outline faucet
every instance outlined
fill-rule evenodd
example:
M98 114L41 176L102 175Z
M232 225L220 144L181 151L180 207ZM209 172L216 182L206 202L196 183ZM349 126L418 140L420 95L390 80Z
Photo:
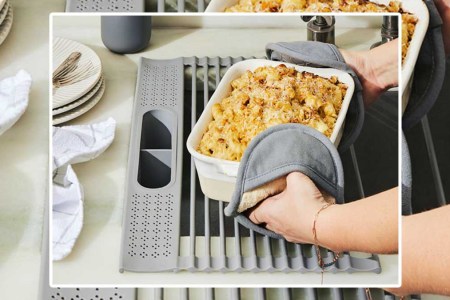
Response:
M316 41L333 44L335 43L335 16L317 16L313 20L314 16L301 16L303 21L307 22L307 41Z
M372 45L371 48L372 49L383 44L398 38L398 16L383 16L383 24L381 30L381 34L382 40Z

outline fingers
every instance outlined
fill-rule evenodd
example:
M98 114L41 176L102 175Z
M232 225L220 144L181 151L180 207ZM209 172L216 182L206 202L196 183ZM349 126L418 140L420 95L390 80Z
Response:
M258 224L264 223L260 221L259 210L256 208L251 211L249 215L249 219L255 224L260 225Z
M266 209L266 205L261 204L261 205L251 211L249 215L249 219L255 224L259 225L264 224L264 227L269 230L272 231L276 232L276 230L271 226L271 222L270 221L265 213Z
M266 223L267 221L265 215L264 216L265 210L265 206L262 202L261 204L251 211L249 215L249 219L254 223L260 225L258 224Z
M259 203L254 209L250 211L249 218L253 223L257 224L268 223L269 219L269 215L268 213L270 212L272 203L279 195L275 195L275 196L270 197Z

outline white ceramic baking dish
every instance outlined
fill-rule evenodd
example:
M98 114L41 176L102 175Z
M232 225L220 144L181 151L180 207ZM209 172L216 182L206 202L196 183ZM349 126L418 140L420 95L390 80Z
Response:
M403 113L408 103L410 94L414 67L416 63L419 52L427 30L429 21L429 15L427 7L422 0L406 0L402 2L401 0L404 11L411 13L417 16L418 20L415 31L411 41L409 49L402 68L402 81L401 85L402 97L402 111ZM208 6L205 12L224 12L225 9L238 3L238 0L212 0ZM388 4L390 0L378 0L373 2L384 4Z
M411 91L414 68L424 39L429 25L429 12L424 2L420 0L408 0L406 1L402 1L402 4L404 11L414 14L418 19L413 37L410 43L408 51L402 66L402 73L401 71L402 79L401 83L402 99L402 114L404 111L408 103Z
M212 118L211 110L213 105L231 94L231 82L239 77L248 70L252 71L261 66L276 66L280 64L284 64L289 67L292 67L301 72L306 71L327 78L333 76L337 76L340 82L345 83L348 87L346 94L333 131L330 140L337 146L339 143L343 133L345 117L354 91L354 81L350 75L342 71L329 68L313 68L300 66L292 64L260 59L252 59L243 61L235 64L227 71L207 105L188 138L187 143L187 149L193 157L198 174L201 187L204 194L212 199L229 202L233 193L239 166L239 162L230 161L211 157L201 154L196 150L205 131Z
M238 0L211 0L205 11L206 12L224 12L226 8L228 8L235 5L240 1ZM374 0L370 1L373 2L387 5L392 0ZM417 1L417 0L406 0L406 1L410 2L414 2ZM422 0L418 0L418 1L420 1ZM312 12L307 12L310 13Z

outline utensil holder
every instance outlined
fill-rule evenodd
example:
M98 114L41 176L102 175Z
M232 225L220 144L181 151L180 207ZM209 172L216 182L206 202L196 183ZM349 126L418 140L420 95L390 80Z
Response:
M168 61L154 61L142 59L139 71L132 126L128 168L128 182L126 207L123 240L121 270L142 271L158 271L171 269L176 267L178 252L179 221L181 194L181 177L183 142L183 71L182 60Z
M110 0L106 1L102 0L66 0L66 12L145 12L145 0Z
M152 25L151 16L101 16L101 34L104 45L113 52L121 54L135 53L147 48L151 38Z

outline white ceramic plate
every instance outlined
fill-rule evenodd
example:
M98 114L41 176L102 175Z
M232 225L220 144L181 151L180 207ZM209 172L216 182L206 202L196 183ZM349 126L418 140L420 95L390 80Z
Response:
M94 87L94 88L80 98L69 104L52 110L52 115L55 116L73 109L83 104L92 98L99 90L105 81L102 75L100 79L98 82Z
M0 45L5 41L11 30L13 22L13 10L11 6L10 6L8 10L8 12L3 22L0 26Z
M9 11L9 7L11 6L7 1L4 6L1 8L0 9L0 25L2 24L6 17Z
M0 9L1 11L8 2L7 0L0 0Z
M57 69L66 58L73 52L81 52L81 57L78 65L82 66L86 64L90 61L92 63L94 70L93 74L89 77L72 85L64 86L55 90L52 99L53 109L59 108L72 102L80 98L92 89L100 79L102 72L102 68L101 61L97 54L90 48L78 42L66 39L55 37L53 44L53 71Z
M53 121L52 124L54 125L58 125L67 122L76 118L84 114L93 108L101 99L105 91L105 81L103 77L102 79L102 83L100 88L90 100L79 106L71 110L57 115L53 117Z

